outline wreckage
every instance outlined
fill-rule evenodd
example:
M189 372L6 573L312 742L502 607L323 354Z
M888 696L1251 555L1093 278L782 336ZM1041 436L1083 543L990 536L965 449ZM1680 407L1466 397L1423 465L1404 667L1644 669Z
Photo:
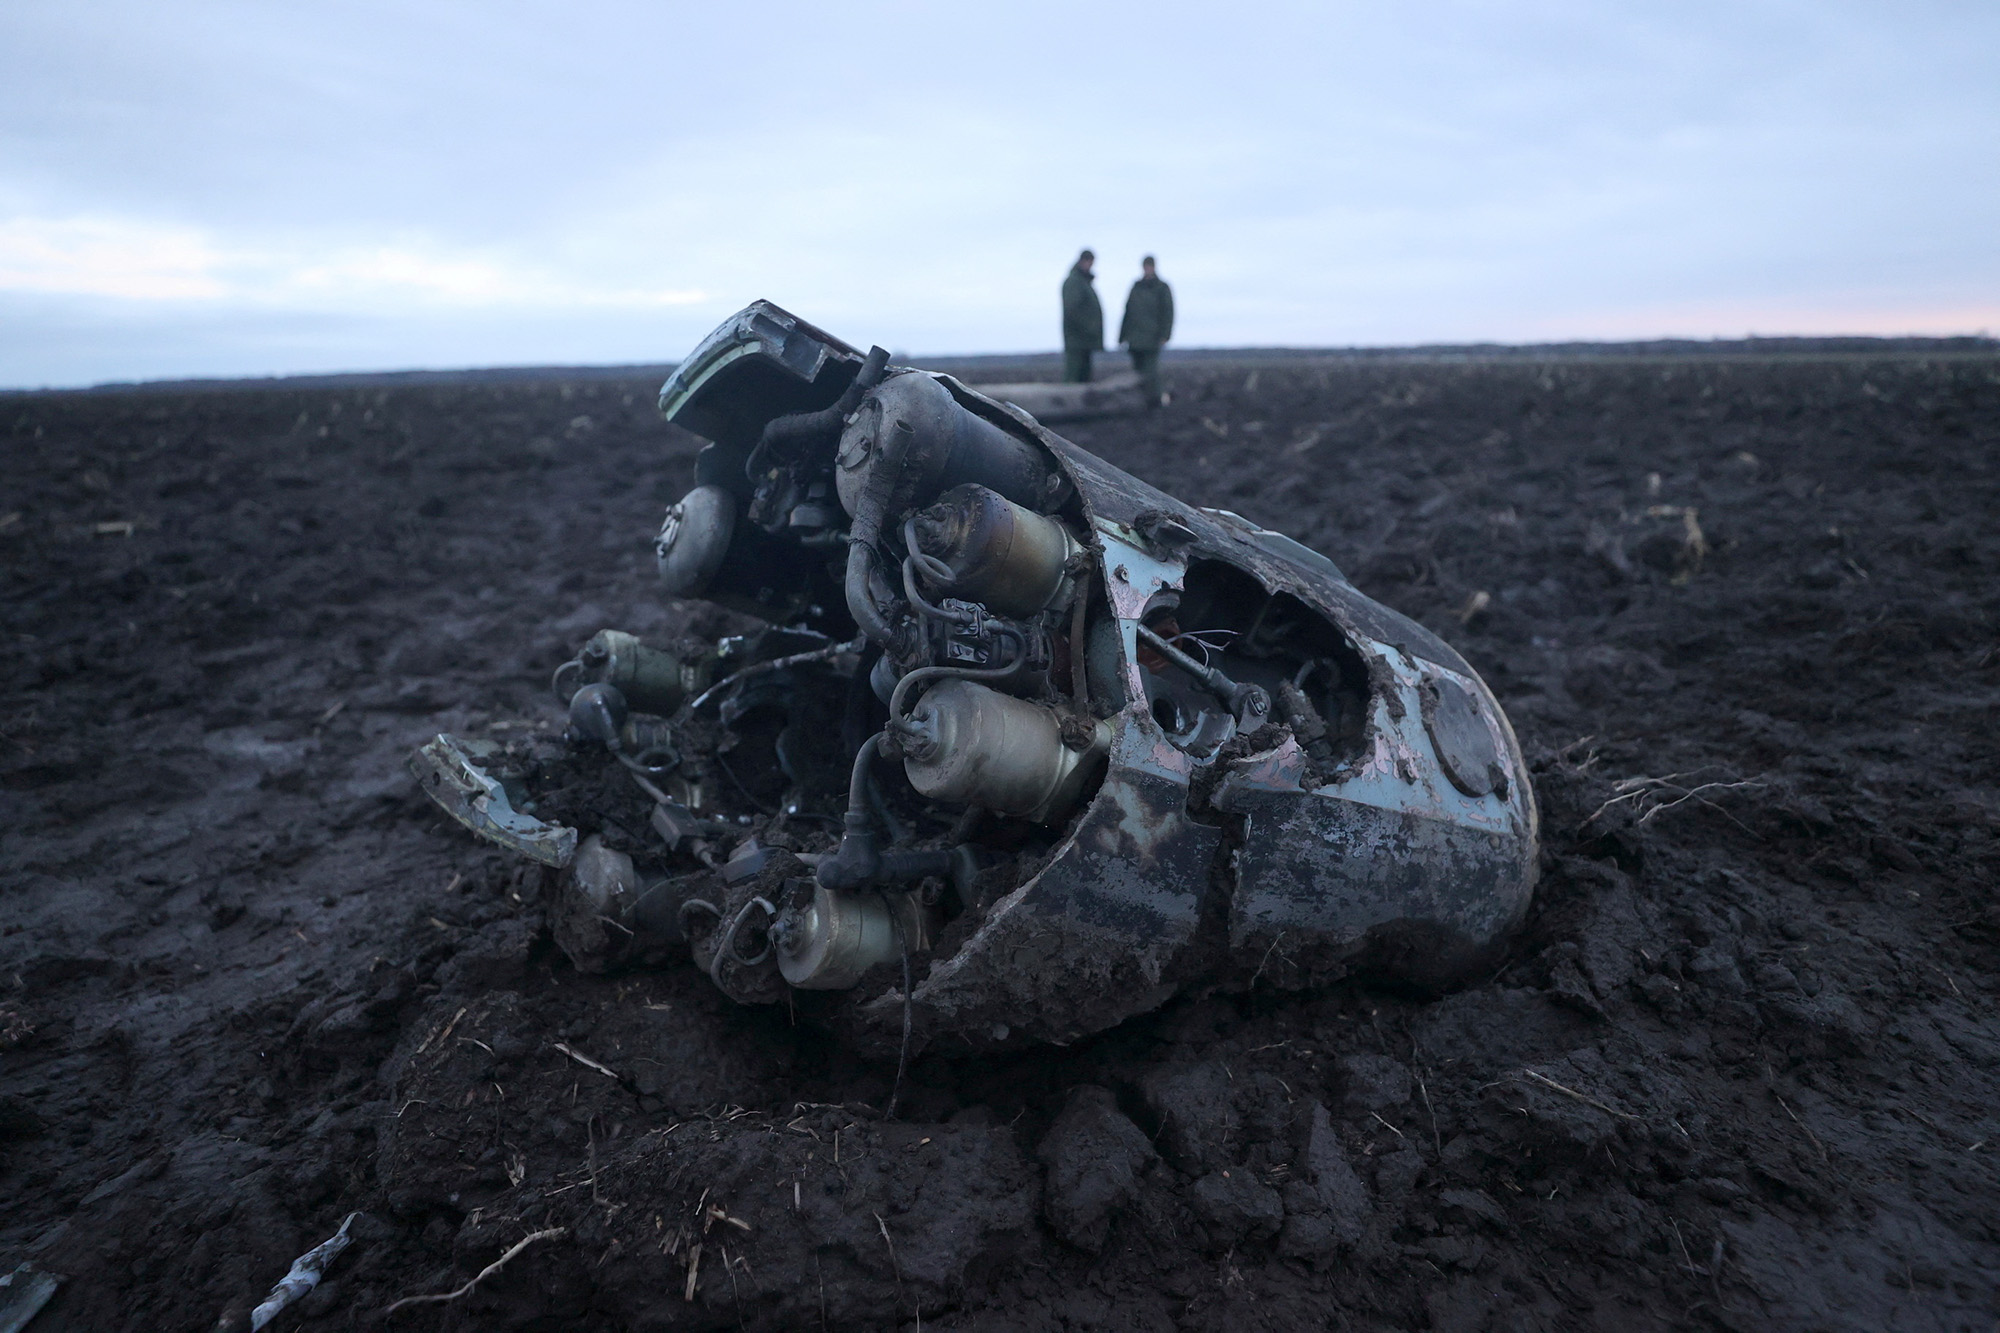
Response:
M560 743L439 736L411 758L430 795L472 830L548 866L556 941L585 970L689 956L726 994L746 1004L783 1002L870 1050L1068 1042L1151 1009L1188 985L1310 987L1356 971L1442 988L1478 969L1526 912L1537 872L1537 809L1516 740L1493 696L1465 660L1426 629L1366 598L1327 557L1225 510L1183 505L949 376L894 366L762 301L726 321L679 366L660 392L664 417L703 438L693 489L669 510L655 543L664 592L753 617L754 631L710 643L648 644L612 628L596 634L553 678L568 721Z

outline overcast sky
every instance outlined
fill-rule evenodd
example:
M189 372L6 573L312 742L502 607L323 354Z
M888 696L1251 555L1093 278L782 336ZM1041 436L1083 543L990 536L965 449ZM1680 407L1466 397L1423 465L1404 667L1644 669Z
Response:
M1056 289L1078 246L1094 246L1111 325L1145 251L1177 290L1179 345L1329 345L1806 333L2000 331L2000 2L1972 0L1357 4L783 4L10 0L0 7L0 386L363 369L674 360L732 309L763 295L856 342L918 353L1043 349L1058 342Z

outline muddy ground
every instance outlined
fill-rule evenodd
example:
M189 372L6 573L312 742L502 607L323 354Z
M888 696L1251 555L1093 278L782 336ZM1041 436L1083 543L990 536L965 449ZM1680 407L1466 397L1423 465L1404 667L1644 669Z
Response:
M549 670L604 625L660 636L717 626L654 595L649 536L689 480L695 442L658 423L648 380L248 388L0 397L0 1274L25 1260L68 1280L31 1330L235 1328L294 1258L359 1210L354 1245L275 1328L638 1329L1993 1329L2000 1309L2000 910L2000 738L2000 360L1890 346L1872 355L1216 361L1170 365L1164 413L1064 432L1178 497L1235 509L1330 553L1365 591L1437 628L1487 676L1533 758L1547 850L1536 910L1499 971L1442 1000L1370 988L1196 996L1070 1049L916 1065L899 1121L880 1116L891 1075L772 1010L735 1009L689 967L580 976L546 938L535 876L438 818L401 767L408 747L438 731L556 724ZM460 1300L382 1312L400 1296L449 1292L537 1232L549 1232Z

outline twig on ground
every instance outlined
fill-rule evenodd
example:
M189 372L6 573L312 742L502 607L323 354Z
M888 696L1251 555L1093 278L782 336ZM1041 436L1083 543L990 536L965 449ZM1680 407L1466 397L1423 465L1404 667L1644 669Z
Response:
M1616 806L1629 803L1638 813L1636 822L1641 825L1647 824L1660 813L1693 801L1713 809L1748 832L1748 826L1710 799L1708 793L1764 788L1767 784L1757 780L1718 781L1702 783L1692 788L1680 785L1680 779L1691 777L1692 773L1675 773L1658 778L1643 776L1624 779L1614 785L1614 789L1618 794L1607 800L1581 823L1588 825Z
M725 1223L747 1233L753 1230L752 1225L743 1219L732 1216L721 1205L710 1205L703 1214L703 1228L704 1234L717 1222Z
M1698 1276L1700 1272L1693 1263L1676 1219L1670 1217L1669 1221L1672 1228L1685 1265L1691 1275Z
M1595 735L1584 735L1557 750L1555 757L1558 762L1572 764L1579 771L1585 771L1594 766L1601 757L1592 744L1596 739ZM1584 758L1579 762L1574 761L1573 756L1580 750L1584 751Z
M874 1216L890 1256L898 1294L898 1309L903 1297L903 1286L900 1271L900 1264L884 1219L880 1213L875 1213Z
M1287 932L1282 929L1273 939L1262 958L1259 965L1250 981L1248 989L1253 991L1257 981L1261 978L1270 959ZM1290 965L1287 958L1285 962Z
M591 1115L587 1121L588 1149L588 1180L593 1204L601 1208L604 1204L599 1192L598 1181L598 1167L595 1135L596 1115Z
M1823 1163L1830 1163L1829 1155L1824 1145L1793 1111L1783 1097L1773 1089L1772 1094L1789 1117L1804 1133L1817 1151Z
M400 1298L383 1311L384 1318L406 1306L430 1303L449 1303L466 1295L488 1277L494 1274L535 1243L565 1235L566 1228L556 1227L531 1232L461 1287L449 1293L430 1294Z
M1521 1074L1550 1089L1615 1117L1643 1124L1641 1117L1614 1108L1594 1098L1570 1088L1531 1069L1522 1069Z
M1423 1073L1419 1071L1417 1081L1433 1130L1434 1146L1441 1159L1442 1153L1441 1136L1434 1107L1429 1094Z
M743 1327L741 1299L731 1257L726 1247L718 1242L725 1271L725 1275L729 1278L733 1303L736 1309L739 1328Z
M460 1007L448 1023L431 1037L426 1039L417 1049L416 1054L421 1055L434 1044L448 1038L457 1023L468 1011L467 1007Z
M578 1052L563 1042L554 1042L554 1048L578 1063L616 1081L622 1081L621 1076L606 1066Z

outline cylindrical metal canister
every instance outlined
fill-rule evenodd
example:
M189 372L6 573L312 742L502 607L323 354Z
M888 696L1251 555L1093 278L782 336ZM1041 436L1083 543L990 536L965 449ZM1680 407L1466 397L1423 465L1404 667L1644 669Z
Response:
M935 503L915 516L914 532L923 552L942 561L953 573L949 596L985 604L994 613L1015 618L1033 615L1055 602L1067 578L1067 563L1077 546L1061 523L1014 503L985 486L965 483L945 492Z
M673 713L690 694L706 687L715 672L713 658L683 659L676 654L644 645L635 635L606 628L585 644L578 658L582 668L579 680L613 686L633 711L663 716Z
M736 525L736 498L718 484L698 485L668 510L655 543L658 570L668 595L685 598L702 596L725 560Z
M800 989L845 989L854 986L870 966L897 960L905 948L913 952L929 946L930 933L926 910L914 894L834 891L816 885L810 903L782 915L776 941L779 969L786 982ZM898 916L904 937L898 941Z
M1065 815L1109 747L1108 724L1096 722L1088 746L1079 751L1064 742L1061 720L1053 710L955 677L932 686L915 705L902 743L907 779L925 798L962 805L977 805L998 813L1049 822Z
M912 435L892 497L897 508L925 504L949 487L969 482L982 484L1015 502L1033 506L1044 502L1053 471L1041 448L962 408L938 379L922 372L904 372L892 376L869 393L843 432L834 471L842 507L852 516L871 472L885 454L893 428L899 424Z

